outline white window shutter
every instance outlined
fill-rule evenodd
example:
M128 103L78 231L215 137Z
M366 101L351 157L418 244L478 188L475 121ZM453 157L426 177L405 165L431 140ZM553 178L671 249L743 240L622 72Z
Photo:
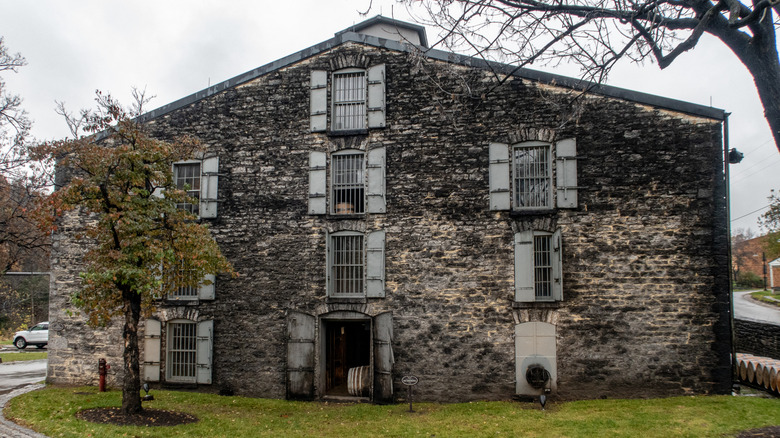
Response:
M160 376L161 339L161 321L154 319L146 319L144 333L144 347L143 378L145 382L160 382Z
M386 118L385 114L386 102L385 96L386 92L385 81L385 65L381 64L368 68L367 73L367 104L368 128L382 128L386 126Z
M535 301L534 278L533 238L533 231L529 230L516 233L514 237L515 257L515 302L531 302Z
M212 384L212 355L213 333L213 320L205 320L197 323L196 363L196 380L198 384Z
M366 253L366 296L370 298L381 298L385 297L385 231L383 230L369 232L367 236Z
M199 216L202 218L217 218L218 190L218 179L219 157L209 157L202 160L202 173Z
M490 210L510 210L510 170L509 147L507 144L499 143L491 143L489 150L489 170Z
M326 198L327 184L326 161L326 152L311 151L309 159L309 198L308 202L309 210L308 214L326 214Z
M577 208L578 204L577 170L576 147L576 140L572 138L563 140L556 142L556 170L557 208Z
M198 299L203 300L211 300L215 299L215 275L208 274L204 276L204 282L199 285L198 294ZM208 282L210 284L204 284Z
M368 151L367 156L367 213L386 213L386 200L385 196L386 190L386 179L385 175L386 151L385 147L379 147Z
M563 281L562 258L563 249L562 248L562 238L560 229L554 232L552 238L552 247L553 251L552 258L553 282L553 299L560 302L563 298Z
M310 126L311 132L322 132L327 130L327 88L328 72L323 70L312 70L310 76Z

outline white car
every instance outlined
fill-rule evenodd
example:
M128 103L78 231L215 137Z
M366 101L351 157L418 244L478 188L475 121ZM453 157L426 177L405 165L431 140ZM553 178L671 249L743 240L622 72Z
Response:
M42 348L48 344L48 331L49 323L48 321L39 323L27 330L15 332L13 344L19 349L24 349L28 345L35 345L38 349Z

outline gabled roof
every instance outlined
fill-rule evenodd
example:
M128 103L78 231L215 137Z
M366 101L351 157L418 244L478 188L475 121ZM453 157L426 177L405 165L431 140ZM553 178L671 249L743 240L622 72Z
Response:
M423 47L427 44L425 29L420 26L380 16L377 16L336 33L333 38L244 73L148 112L140 117L140 121L147 121L158 117L272 72L327 51L345 43L353 42L400 52L411 52L415 50L422 50L428 58L492 71L534 81L578 90L587 89L589 93L612 97L660 108L718 120L725 120L727 114L724 110L683 101L606 85L597 84L570 77L524 68L518 69L510 65ZM408 43L365 34L359 32L377 25L387 25L417 32L421 39L421 46L416 47Z

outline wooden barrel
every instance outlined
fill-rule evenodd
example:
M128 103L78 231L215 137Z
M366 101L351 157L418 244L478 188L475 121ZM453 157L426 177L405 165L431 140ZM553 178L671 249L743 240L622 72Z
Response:
M740 358L738 367L739 373L739 377L742 381L746 381L747 377L747 363L745 359L741 359Z
M763 370L763 365L759 362L755 364L755 384L759 386L763 386L763 380L764 375Z
M771 389L770 386L770 366L765 364L762 369L761 377L762 385L765 389Z
M351 203L342 202L344 203L337 203L336 206L335 213L338 214L351 214L355 213L354 205Z
M750 383L754 383L755 381L755 364L751 361L753 360L748 360L747 367L747 378L746 382Z
M778 367L779 366L775 365L771 367L770 366L769 377L769 388L773 391L778 391L777 381L778 379Z
M775 380L775 391L779 393L780 393L780 366L776 366L776 376L774 382Z
M370 383L370 366L351 367L348 371L348 391L350 395L360 397L366 397L369 395Z

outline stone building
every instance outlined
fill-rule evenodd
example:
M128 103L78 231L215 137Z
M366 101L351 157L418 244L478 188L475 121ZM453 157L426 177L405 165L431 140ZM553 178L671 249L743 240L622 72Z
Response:
M418 376L417 395L426 400L459 401L552 393L564 398L633 397L727 392L730 388L728 268L722 132L726 113L721 110L607 86L593 86L584 94L573 79L428 49L424 28L378 16L339 33L331 39L145 114L148 129L161 139L191 133L208 146L207 156L173 165L177 179L188 184L200 198L199 214L240 276L235 279L217 277L209 288L186 290L159 303L157 314L144 322L143 377L164 386L264 397L313 399L331 396L361 396L383 403L403 395L402 376ZM121 338L118 328L90 329L79 314L67 314L69 294L77 288L81 249L70 237L79 226L78 216L69 216L55 238L52 263L51 333L48 381L56 383L94 383L98 357L105 357L121 371Z

